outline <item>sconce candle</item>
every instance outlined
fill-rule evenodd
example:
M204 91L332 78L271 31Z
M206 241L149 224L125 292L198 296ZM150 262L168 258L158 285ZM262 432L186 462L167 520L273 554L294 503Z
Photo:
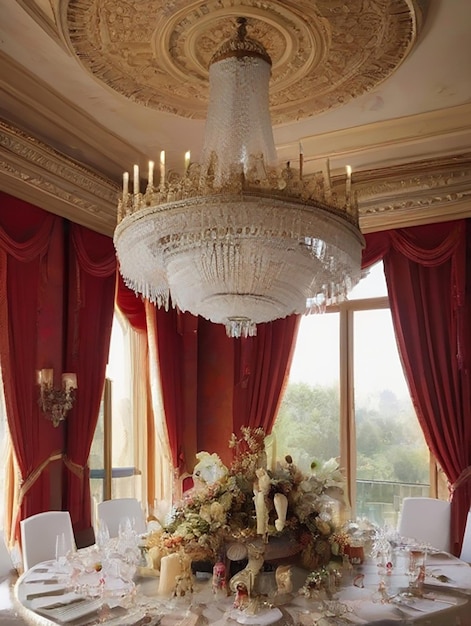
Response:
M190 151L187 151L185 154L185 172L187 171L190 164L190 157L191 159Z
M62 382L63 386L66 391L70 391L72 389L77 389L77 377L75 373L63 373L62 376Z
M124 172L123 175L123 198L125 201L128 195L129 178L129 174L128 172Z

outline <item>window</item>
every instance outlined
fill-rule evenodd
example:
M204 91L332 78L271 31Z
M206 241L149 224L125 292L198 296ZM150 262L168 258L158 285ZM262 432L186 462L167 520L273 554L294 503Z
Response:
M350 295L348 302L332 308L324 315L310 315L302 318L287 388L281 404L274 430L278 458L289 453L305 472L313 460L324 461L334 456L339 457L349 479L349 493L354 517L365 517L378 524L396 525L402 498L411 495L429 495L429 477L430 457L411 402L398 354L389 307L382 263L379 263L364 277Z
M105 499L127 497L140 497L140 472L135 466L136 452L134 422L132 408L131 376L129 370L131 360L126 326L119 314L115 313L113 323L106 379L101 407L89 458L89 464L91 471L91 487L92 497L95 504Z

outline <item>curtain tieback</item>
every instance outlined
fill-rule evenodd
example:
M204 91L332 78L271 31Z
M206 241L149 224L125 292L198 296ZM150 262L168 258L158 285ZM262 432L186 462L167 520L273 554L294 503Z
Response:
M71 459L64 455L63 459L66 466L69 470L73 473L81 480L83 479L84 474L85 466L82 466L72 461Z
M451 493L452 493L462 485L467 482L471 479L471 465L470 465L462 471L455 482L451 485L450 489Z
M62 459L63 455L59 452L57 452L52 454L31 472L29 474L22 482L20 489L19 496L19 501L18 506L21 506L22 501L26 493L27 493L49 463L58 460Z

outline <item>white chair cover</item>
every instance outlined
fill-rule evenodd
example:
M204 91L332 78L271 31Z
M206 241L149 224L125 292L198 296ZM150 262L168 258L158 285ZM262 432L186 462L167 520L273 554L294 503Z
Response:
M398 527L398 533L405 538L414 539L419 542L427 544L438 550L449 552L450 548L450 503L446 501L424 497L408 497L403 500L401 515Z
M471 511L468 513L462 547L460 555L460 559L471 564Z
M119 498L100 502L97 506L97 520L98 528L104 523L108 529L109 537L118 537L120 524L126 520L130 521L132 526L136 533L141 534L146 532L146 522L144 512L138 500L134 498Z
M20 524L23 564L24 571L26 571L38 563L56 558L56 541L58 536L64 534L65 546L67 550L75 550L75 542L70 515L68 511L47 511L32 516L21 521Z

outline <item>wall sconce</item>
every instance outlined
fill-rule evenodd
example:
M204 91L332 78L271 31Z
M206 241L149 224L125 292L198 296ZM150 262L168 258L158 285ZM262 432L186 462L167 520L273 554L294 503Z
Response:
M68 411L72 408L75 397L75 391L77 388L77 378L75 373L62 373L62 389L55 389L53 385L53 369L40 369L37 374L37 381L40 388L40 395L38 401L39 406L48 419L52 421L54 427L57 427L61 421L65 420Z

